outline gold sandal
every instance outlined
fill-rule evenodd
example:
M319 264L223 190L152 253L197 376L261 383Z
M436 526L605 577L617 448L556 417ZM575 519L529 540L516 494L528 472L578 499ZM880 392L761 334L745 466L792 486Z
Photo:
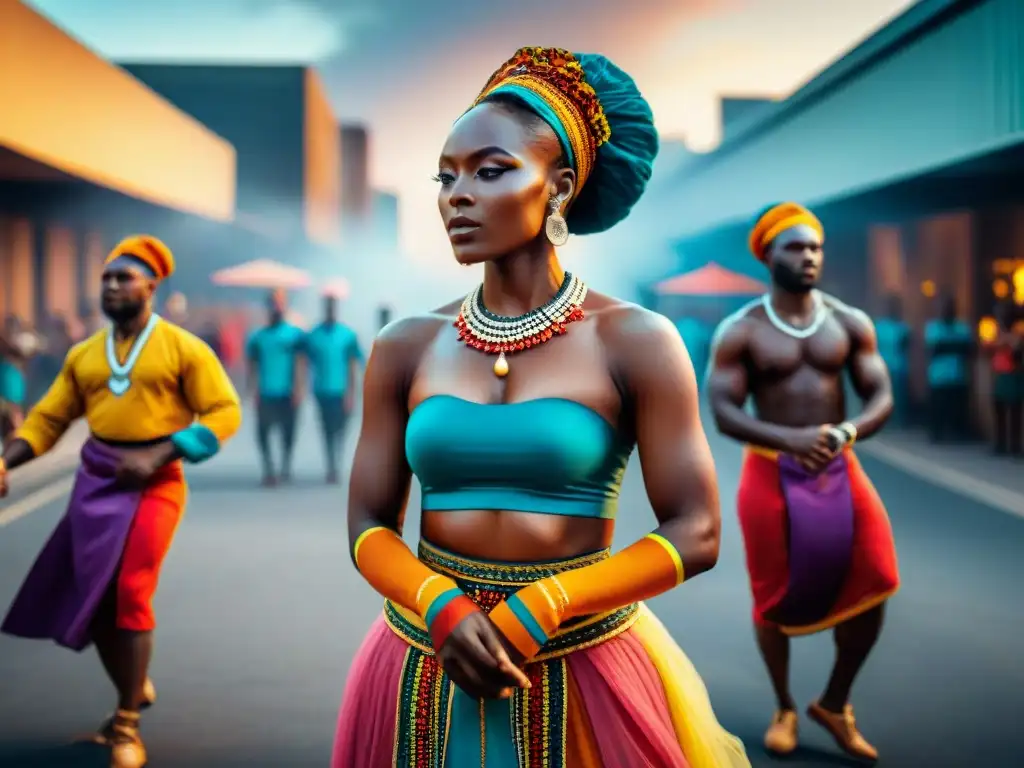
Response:
M119 709L115 714L111 724L112 737L111 742L111 755L110 768L143 768L147 763L147 754L139 732L139 713Z
M103 746L111 746L113 742L115 715L111 715L101 726L96 732L88 734L75 741L93 743ZM141 706L142 710L150 707L155 703L157 695L154 684L151 679L147 678L144 685Z

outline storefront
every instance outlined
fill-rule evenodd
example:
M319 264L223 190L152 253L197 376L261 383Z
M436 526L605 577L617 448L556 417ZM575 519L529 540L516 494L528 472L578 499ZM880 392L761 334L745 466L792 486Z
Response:
M690 255L705 253L731 269L750 257L744 243L754 212L774 201L790 199L809 204L826 227L826 270L822 288L874 313L883 312L889 296L898 295L918 341L913 351L914 392L924 397L924 353L920 341L924 323L936 314L939 296L955 295L961 316L988 334L996 300L1024 293L1024 235L1024 36L1024 6L1016 0L921 0L786 100L760 110L744 125L737 126L717 150L687 164L664 197L672 210L686 211L687 230L678 233L678 249ZM987 429L988 367L979 360L975 399L978 426Z

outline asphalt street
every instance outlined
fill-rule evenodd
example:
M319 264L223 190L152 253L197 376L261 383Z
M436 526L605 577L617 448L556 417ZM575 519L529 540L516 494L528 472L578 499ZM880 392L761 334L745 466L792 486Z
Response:
M381 602L354 571L347 554L344 487L326 487L312 413L305 413L293 486L261 490L250 428L209 465L192 470L189 508L165 568L156 608L160 622L153 671L160 699L143 721L153 768L323 768L328 765L337 709L348 665ZM890 603L885 633L853 692L859 725L882 753L881 765L899 767L1013 768L1024 763L1024 600L1024 520L979 504L867 457L862 460L888 505L897 537L904 587ZM739 448L712 436L723 496L724 542L718 569L650 603L702 673L721 721L745 741L755 767L775 765L760 746L774 704L750 628L750 601L733 503L739 468ZM94 728L113 707L113 695L92 650L77 655L52 645L0 636L0 767L106 766L103 750L67 744L73 736ZM0 507L0 607L6 607L63 509L64 497L51 493L39 508L3 526L3 512L55 482L37 478ZM829 634L795 642L792 673L798 701L810 702L823 688L833 655ZM626 544L654 527L635 456L624 487L617 543ZM804 748L784 764L806 768L847 764L824 734L805 720L802 732ZM410 513L406 537L413 543L418 515Z

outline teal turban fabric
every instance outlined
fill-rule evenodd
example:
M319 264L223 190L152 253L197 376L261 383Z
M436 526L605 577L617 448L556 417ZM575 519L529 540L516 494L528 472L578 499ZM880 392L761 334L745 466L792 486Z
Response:
M588 181L578 195L567 216L567 222L570 232L581 235L603 232L624 220L643 194L652 175L654 162L659 149L659 140L650 106L628 74L601 54L574 53L584 70L587 81L596 92L604 110L611 132L610 138L598 148L594 168Z
M603 55L597 54L563 52L575 58L583 72L583 78L595 93L611 134L597 148L593 163L566 216L570 232L581 235L604 232L625 219L644 192L652 174L654 162L660 147L651 108L629 75ZM541 56L548 60L558 56L562 49L524 48L491 78L492 88L486 89L480 100L499 95L509 96L548 124L558 137L565 157L579 175L581 169L570 136L570 129L561 123L562 118L543 95L515 80L518 73L531 71L528 64L516 66L517 62L526 61L520 54ZM555 76L548 76L549 84L560 90L567 101L575 103L571 84Z

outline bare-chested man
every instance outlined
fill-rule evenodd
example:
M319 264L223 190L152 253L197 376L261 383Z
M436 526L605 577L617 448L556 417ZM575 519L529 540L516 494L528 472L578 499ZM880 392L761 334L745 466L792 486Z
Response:
M850 447L855 441L872 435L883 426L893 407L890 379L878 351L873 325L865 314L815 289L823 264L823 228L811 211L790 202L768 207L758 218L750 237L751 250L771 271L771 292L721 323L714 342L708 388L719 431L747 444L737 501L753 595L756 635L779 704L765 738L766 747L774 753L791 753L798 744L798 717L788 683L789 637L834 629L837 654L831 677L820 699L809 706L808 716L826 729L849 755L876 760L877 752L857 730L849 697L852 684L881 632L884 602L897 590L899 582L893 538L885 508ZM859 415L847 420L843 373L847 370L864 405ZM744 409L749 396L753 398L754 414Z

